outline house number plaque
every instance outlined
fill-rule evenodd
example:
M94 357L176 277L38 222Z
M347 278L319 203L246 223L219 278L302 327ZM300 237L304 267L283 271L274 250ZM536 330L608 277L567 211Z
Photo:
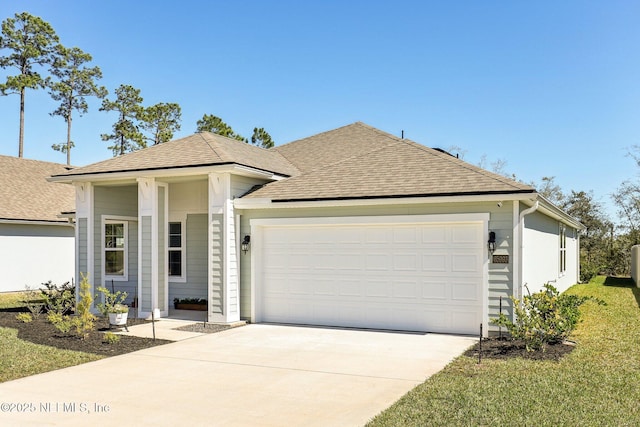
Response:
M509 255L493 255L492 258L492 263L501 264L508 264L509 262Z

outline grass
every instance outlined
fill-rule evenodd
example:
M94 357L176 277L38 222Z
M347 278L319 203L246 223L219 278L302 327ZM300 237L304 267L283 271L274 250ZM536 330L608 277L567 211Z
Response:
M630 279L598 277L588 284L574 286L568 292L596 297L608 303L604 307L591 302L582 306L583 320L571 338L577 342L577 348L559 362L525 360L520 358L505 360L485 360L478 366L477 360L462 356L451 363L445 369L414 389L370 422L369 426L428 426L525 425L547 426L568 425L597 426L631 426L640 424L640 289L634 287Z
M17 330L12 328L0 328L0 383L40 373L101 359L102 357L97 355L69 350L62 350L52 347L35 344L17 338ZM0 309L25 306L22 302L25 293L1 293L0 298Z

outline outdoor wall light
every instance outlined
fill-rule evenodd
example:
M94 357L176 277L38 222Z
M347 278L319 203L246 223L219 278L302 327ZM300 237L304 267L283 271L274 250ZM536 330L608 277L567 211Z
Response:
M494 252L496 247L496 237L495 232L491 231L489 232L488 249L491 254L495 253Z
M241 244L241 250L242 250L245 255L249 249L250 245L250 235L245 235L243 240Z

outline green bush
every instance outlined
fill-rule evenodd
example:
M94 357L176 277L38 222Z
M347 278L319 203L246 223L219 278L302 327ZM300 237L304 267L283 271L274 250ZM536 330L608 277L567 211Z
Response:
M33 321L33 318L31 313L26 313L22 312L24 313L19 313L16 317L17 320L24 323L29 323Z
M49 281L41 285L45 288L41 290L41 298L44 303L45 310L48 312L57 312L64 315L73 312L75 304L75 291L74 287L69 281L61 285L57 285Z
M52 311L47 314L47 318L49 322L53 324L58 330L64 334L68 334L71 329L72 323L71 319L69 315L64 315L56 311Z
M25 296L23 301L25 305L31 314L33 319L37 319L43 311L44 303L41 298L39 290L32 289L30 286L26 286Z
M112 332L105 332L103 336L103 342L109 344L114 344L120 341L121 337L117 335Z
M109 312L110 313L122 313L128 311L128 307L124 306L124 302L128 294L122 291L117 291L113 293L104 287L98 287L97 290L103 294L103 302L99 303L96 307L103 316L107 316ZM123 307L126 307L125 311Z
M79 296L80 298L77 304L76 315L72 319L72 324L75 329L77 335L82 338L86 338L89 332L94 329L96 317L90 311L93 300L90 289L91 287L89 282L87 276L81 273L82 279L79 285Z
M589 297L566 294L560 294L555 287L547 283L540 292L525 296L522 302L511 296L516 316L515 323L503 313L496 319L490 320L493 324L506 327L512 338L524 340L528 351L544 349L546 344L558 343L568 338L577 325L580 319L579 307L590 299L602 304L602 302Z

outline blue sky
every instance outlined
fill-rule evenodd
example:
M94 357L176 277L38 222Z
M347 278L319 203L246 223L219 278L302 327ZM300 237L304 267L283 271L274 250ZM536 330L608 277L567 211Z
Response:
M466 161L477 164L484 154L489 161L506 160L506 170L527 183L552 175L564 190L589 190L613 212L608 196L623 180L637 178L637 165L625 155L628 147L640 143L640 24L640 1L563 1L515 2L493 1L258 1L133 1L3 0L0 4L0 20L25 10L52 24L65 46L77 46L91 54L105 76L101 82L111 92L122 83L140 88L146 106L161 102L178 102L182 108L182 128L176 137L192 134L203 113L220 116L239 133L249 138L254 127L265 127L278 145L360 120L397 136L404 130L406 137L432 147L462 147ZM25 157L64 163L65 155L51 150L51 144L65 141L66 127L62 118L48 116L56 108L46 91L28 91L26 101ZM99 112L99 102L91 99L89 113L74 120L72 164L83 165L111 157L99 134L110 132L116 114ZM0 97L0 155L18 155L18 96ZM10 70L0 70L1 81Z

